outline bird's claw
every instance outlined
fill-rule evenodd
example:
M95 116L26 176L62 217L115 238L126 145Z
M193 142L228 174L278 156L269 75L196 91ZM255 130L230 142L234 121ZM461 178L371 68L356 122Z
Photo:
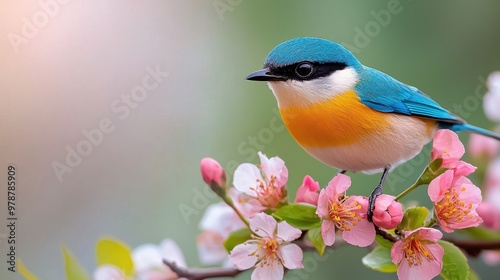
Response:
M375 202L378 196L380 196L382 193L382 186L380 185L378 185L372 192L369 197L369 201L367 213L367 217L369 222L372 222L373 213L375 206Z

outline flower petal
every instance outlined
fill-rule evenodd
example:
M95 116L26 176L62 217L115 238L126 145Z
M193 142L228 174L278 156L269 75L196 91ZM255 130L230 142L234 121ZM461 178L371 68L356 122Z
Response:
M228 254L223 245L224 239L219 233L212 231L207 230L200 233L197 238L197 244L198 254L200 261L203 265L214 265L219 263L225 260Z
M428 187L428 194L432 202L436 202L440 201L443 197L446 190L451 187L451 186L453 179L453 171L451 170L447 170L442 174L437 177L431 181Z
M289 242L294 240L300 237L302 233L302 231L289 225L286 221L285 221L278 223L277 236L278 237L285 241Z
M234 210L225 203L223 202L213 204L207 207L200 223L200 230L207 230L219 233L224 238L228 237L228 235L233 231L245 227L245 225L240 219Z
M241 192L234 188L230 188L228 192L229 196L234 203L239 212L245 217L249 218L253 218L257 213L263 212L266 208L254 197L248 195L242 192Z
M160 250L159 246L152 244L142 244L133 250L132 254L132 258L134 263L135 270L140 273L149 270L164 266L163 265L163 259Z
M170 239L165 239L160 243L159 248L162 259L164 259L171 262L175 262L178 266L186 268L187 266L186 261L185 259L182 251L174 240ZM163 262L161 267L164 267Z
M419 265L409 266L406 260L401 263L398 269L398 273L397 274L399 279L420 280L431 279L440 274L442 268L442 263L435 260L431 261L427 260L424 256L422 263Z
M229 256L231 262L235 265L237 269L241 270L245 270L250 268L254 266L258 259L255 254L251 254L258 249L258 245L255 243L247 242L242 244L237 245L231 252Z
M402 248L404 244L403 241L399 240L396 242L395 242L391 249L391 259L393 263L397 265L403 260L404 256Z
M328 188L333 188L335 194L343 193L344 192L350 187L351 183L351 179L349 176L342 174L337 174L329 183L327 187Z
M257 180L263 181L260 171L255 165L248 163L243 163L238 166L234 173L233 184L236 189L248 195L255 197L257 196L255 189L257 184Z
M320 192L318 199L318 203L316 213L320 218L324 218L328 217L328 204L329 198L325 189L322 189Z
M284 273L283 265L277 262L273 262L272 264L261 264L257 265L253 272L251 276L251 280L264 280L262 279L269 280L279 280L283 279Z
M405 238L407 238L411 235L415 233L418 233L418 238L422 240L428 240L426 241L436 242L441 239L443 235L441 231L438 230L433 228L418 228L414 230L406 232L405 234Z
M342 231L342 237L347 243L361 247L365 247L370 245L374 242L376 233L375 234L375 229L373 224L366 219L362 219L356 226L351 227L351 230L347 231Z
M125 276L122 270L121 270L117 267L113 265L104 265L104 266L97 267L99 268L94 272L94 280L121 280L125 278Z
M482 199L481 190L470 181L469 179L465 177L460 177L462 178L457 179L455 186L461 189L462 190L458 196L459 200L464 201L462 202L473 204L477 204L481 203Z
M275 219L271 216L264 213L259 213L255 215L255 217L250 220L250 229L257 235L262 237L266 237L267 236L273 238L275 234L277 223Z
M321 225L321 232L324 242L327 246L330 246L334 244L335 240L335 224L332 222L324 219Z
M432 159L441 158L443 159L442 167L448 167L453 164L461 158L465 152L465 149L463 145L460 141L457 134L451 130L445 129L441 129L436 132L434 136L433 141Z
M259 151L258 153L261 162L262 170L268 181L272 176L276 176L278 186L281 187L285 185L288 179L288 171L285 165L285 163L281 158L277 157L273 157L269 160L266 155Z
M303 252L301 248L297 245L295 244L288 244L279 247L278 250L280 254L280 257L284 266L289 269L297 269L302 268L304 267L302 263L303 257Z

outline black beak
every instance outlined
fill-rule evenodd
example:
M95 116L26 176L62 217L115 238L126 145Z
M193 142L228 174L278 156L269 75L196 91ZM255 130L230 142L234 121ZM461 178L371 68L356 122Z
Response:
M287 79L286 77L278 76L269 74L269 69L265 68L266 69L259 70L252 73L246 77L246 80L257 81L286 81Z

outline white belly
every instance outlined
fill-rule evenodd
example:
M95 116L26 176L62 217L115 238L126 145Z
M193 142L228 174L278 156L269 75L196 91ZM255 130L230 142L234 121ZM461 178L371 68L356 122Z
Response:
M387 166L394 168L400 164L409 160L417 155L422 149L425 144L429 142L434 133L434 129L429 133L428 128L424 122L418 119L402 115L394 115L390 116L392 125L390 131L385 131L378 134L373 134L355 143L346 146L324 147L320 148L312 147L303 147L309 154L327 165L340 169L351 171L360 171L364 173L373 173L380 172Z

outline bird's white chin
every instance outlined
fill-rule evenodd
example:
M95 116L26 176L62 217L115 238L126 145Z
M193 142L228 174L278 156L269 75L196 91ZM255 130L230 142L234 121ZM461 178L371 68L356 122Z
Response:
M294 80L280 81L272 81L268 82L269 89L271 89L277 100L280 108L291 106L296 106L301 107L329 100L333 97L354 88L354 87L360 79L355 69L351 67L347 67L344 69L335 71L331 75L311 80L301 81Z

